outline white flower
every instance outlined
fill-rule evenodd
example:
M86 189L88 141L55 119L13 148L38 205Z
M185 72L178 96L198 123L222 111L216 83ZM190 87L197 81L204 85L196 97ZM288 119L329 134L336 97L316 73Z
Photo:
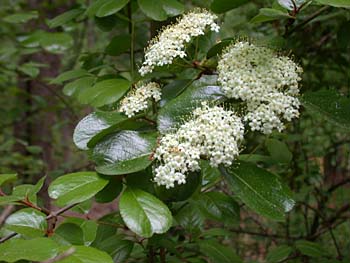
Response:
M167 27L155 38L151 41L149 46L145 51L145 59L139 72L142 76L153 71L155 66L161 66L171 64L176 57L184 58L186 54L184 50L186 43L190 42L191 38L204 34L207 27L212 31L218 32L219 26L214 21L217 17L217 16L205 10L196 10L186 14L173 25Z
M159 84L151 82L147 84L142 84L137 86L133 89L121 100L120 105L119 112L124 112L129 118L135 115L135 114L148 108L149 102L152 97L157 103L161 98L161 90Z
M176 182L183 185L186 181L186 173L200 170L199 162L202 155L208 158L211 166L216 167L220 164L230 166L239 152L239 143L243 138L244 128L240 118L235 115L233 111L225 110L219 106L211 107L204 103L193 111L193 119L180 126L178 130L174 133L167 134L161 138L159 146L156 150L154 157L159 161L160 165L155 168L155 176L154 181L159 185L165 185L166 188L174 187Z
M266 134L271 133L275 128L281 132L284 128L283 119L289 121L294 118L299 116L299 101L296 97L299 93L298 83L301 79L300 76L302 69L288 57L280 56L270 49L263 47L258 47L246 42L239 42L227 48L218 64L219 81L227 97L231 98L240 99L247 103L247 114L244 119L248 123L252 130L260 131Z

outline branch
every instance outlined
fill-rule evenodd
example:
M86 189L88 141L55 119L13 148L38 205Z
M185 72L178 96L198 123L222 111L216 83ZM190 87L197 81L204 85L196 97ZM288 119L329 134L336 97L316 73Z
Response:
M314 19L322 13L327 10L330 9L330 6L324 6L308 17L307 16L306 20L297 25L289 31L285 33L285 37L286 37L305 26L305 25Z
M55 219L57 219L55 218L73 207L79 203L75 203L62 208L54 212L50 212L50 213L46 218L46 220ZM0 244L18 235L17 233L12 233L0 239Z
M63 252L65 253L60 254L55 257L45 261L39 262L42 263L52 263L57 262L68 257L74 253L76 251L74 247L69 248L67 251Z

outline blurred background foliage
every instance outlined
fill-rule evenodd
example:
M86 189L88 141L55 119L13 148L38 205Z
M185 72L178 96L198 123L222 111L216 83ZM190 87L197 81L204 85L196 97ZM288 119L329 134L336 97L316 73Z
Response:
M241 221L238 226L221 228L224 232L218 233L223 242L231 246L248 262L339 262L335 259L350 260L349 188L350 154L350 9L336 7L332 1L320 1L307 5L292 17L275 1L256 0L252 1L238 1L237 7L230 8L225 0L224 7L214 6L221 15L220 49L232 40L232 35L236 39L250 39L291 55L304 69L302 84L303 106L300 119L293 122L283 134L272 134L269 138L251 133L242 156L273 170L286 180L295 194L297 205L288 216L286 222L272 222L242 208ZM79 94L79 90L91 87L96 79L106 79L117 74L129 79L134 72L129 72L130 62L128 53L130 46L130 31L135 29L134 52L136 65L140 65L147 41L161 28L175 19L176 15L195 6L213 9L212 1L179 1L184 4L170 11L170 15L160 11L155 6L145 12L135 1L119 12L101 9L96 1L2 0L0 4L0 110L0 173L17 172L20 180L15 184L36 182L47 174L49 181L64 173L93 169L86 155L75 148L72 139L73 129L80 119L92 110L80 103L85 101ZM209 36L199 38L203 55L219 40ZM223 224L197 221L198 225L187 226L194 228L222 227ZM183 79L195 76L196 72L189 70L181 73ZM131 30L128 20L131 11L136 23ZM311 244L298 241L298 237L306 237ZM322 259L318 258L324 251L327 255ZM297 248L297 252L289 251L290 247ZM226 191L223 185L221 190Z

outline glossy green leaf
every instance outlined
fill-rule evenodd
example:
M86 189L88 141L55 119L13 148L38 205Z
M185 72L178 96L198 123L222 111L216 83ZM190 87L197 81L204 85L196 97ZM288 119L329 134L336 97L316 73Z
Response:
M249 2L248 0L213 0L212 5L211 3L210 9L216 13L222 13L226 12L230 10L238 7Z
M128 80L122 79L107 79L96 83L94 86L87 88L81 91L78 97L79 102L85 104L90 104L91 106L98 107L113 103L119 100L129 89L130 84Z
M40 43L43 48L47 51L52 53L59 54L63 53L73 45L73 38L68 34L60 32L53 32L55 33L50 32L46 32L42 34L41 33Z
M220 222L235 223L239 222L240 216L240 211L239 206L234 199L227 195L223 193L219 192L207 192L199 195L196 199L197 203L198 203L201 210L205 214L208 219L216 220Z
M151 237L155 233L159 234L164 233L171 227L172 223L172 216L170 211L167 206L154 196L148 193L138 189L134 188L127 188L123 193L120 199L119 206L121 215L126 225L134 232L138 235L144 237Z
M53 28L61 26L71 21L76 18L85 11L83 9L79 9L75 8L77 9L72 9L68 11L63 13L64 14L59 15L52 19L47 22L49 23L47 23L50 28Z
M79 149L86 150L88 149L88 142L95 136L103 131L105 131L113 126L117 125L121 122L127 119L123 114L116 112L107 112L97 111L88 115L81 120L76 127L74 131L73 138L74 143Z
M284 8L288 10L294 10L295 7L298 8L304 3L307 1L305 0L278 0L279 5Z
M18 13L7 16L2 19L4 21L8 23L24 23L30 20L38 18L38 12L36 11L30 11L32 12L22 13Z
M91 75L89 72L83 69L77 69L68 71L62 73L52 80L51 79L50 84L60 84L68 80L70 80L82 77Z
M113 15L109 15L111 16L101 17L96 17L95 15L94 19L95 23L99 29L105 32L109 32L113 30L116 26L120 20L118 20L117 16Z
M281 19L286 19L286 18L290 19L294 19L294 17L290 16L288 13L277 9L269 8L261 8L258 15L252 18L250 22L253 23L258 23L276 20Z
M30 237L37 237L44 236L47 228L46 215L34 209L30 208L26 208L18 211L12 214L6 219L5 224L5 228L11 231Z
M62 224L74 224L78 226L82 231L83 243L84 245L89 246L92 244L95 239L97 234L97 230L98 226L96 222L92 220L87 220L83 218L71 217L67 218L66 218ZM81 232L78 229L77 232ZM75 208L77 207L76 205Z
M101 5L96 13L96 16L99 17L103 17L111 15L117 12L123 8L129 1L130 0L108 0L110 1L106 1Z
M63 89L63 93L68 96L75 96L85 89L92 87L93 83L94 85L95 78L90 76L86 76L75 80L65 85Z
M64 175L60 177L53 181L49 187L48 191L51 198L56 199L56 205L63 206L82 202L92 197L106 186L109 180L104 179L94 172L78 172Z
M114 235L104 240L98 245L98 249L102 250L106 252L112 257L114 262L119 263L124 262L129 256L133 248L134 244L131 240L126 240L124 236L120 235Z
M203 160L202 159L200 163L202 178L202 185L208 187L208 186L212 186L221 178L221 174L217 167L211 167L209 161Z
M228 247L221 244L214 240L203 240L199 242L198 243L198 244L202 253L210 258L212 263L243 263L242 259L241 259L235 254L234 249Z
M96 237L93 242L91 246L104 250L99 246L101 245L103 241L116 234L117 232L118 227L124 227L124 224L122 219L119 213L115 212L115 213L108 214L103 217L99 219L100 224L98 226L96 233Z
M224 95L221 89L217 84L217 80L216 76L204 76L198 80L193 82L183 93L165 105L160 109L158 117L158 128L161 133L166 133L170 131L175 128L178 124L182 123L184 118L190 114L193 109L199 106L201 102L206 101L216 102L221 101L225 99Z
M160 103L161 107L165 105L166 103L175 98L179 95L191 84L192 80L188 79L184 79L186 80L176 80L172 81L168 84L163 87L162 88L162 97Z
M109 182L101 191L96 194L95 199L97 202L101 203L105 203L113 201L114 199L118 197L122 190L123 186L122 181L121 179L117 177L114 177L110 179Z
M321 4L328 5L336 7L350 8L350 1L348 0L317 0L317 2Z
M281 182L279 177L271 173L266 170L262 169L251 163L240 162L237 167L221 168L220 169L226 180L230 185L235 194L249 207L256 212L264 216L277 220L284 220L285 213L290 211L293 207L295 203L291 196L290 190Z
M303 254L312 257L320 257L324 256L328 254L324 247L317 243L305 240L299 240L295 242L295 243L296 248Z
M109 135L98 143L93 150L92 158L96 161L98 165L96 169L99 173L110 175L119 175L133 173L144 169L150 165L152 161L151 156L156 144L156 133L143 133L135 131L129 131L125 130L114 134Z
M194 202L190 202L185 205L179 210L175 216L175 219L177 223L181 226L187 231L191 233L197 232L203 227L205 219L201 213L200 212L199 208Z
M60 239L62 239L67 243L65 244L80 245L84 244L83 234L83 230L77 225L72 223L61 223L55 230L55 232L53 238Z
M39 262L55 257L59 251L58 245L52 240L48 238L38 238L27 240L17 238L6 241L0 245L0 261L11 262L16 262L20 260L25 260Z
M308 109L316 111L321 113L326 119L335 124L345 129L349 129L350 125L350 99L337 93L337 91L333 90L327 90L323 89L315 92L306 92L302 99L303 105Z
M163 8L162 4L160 4L158 0L138 0L138 4L143 13L150 18L157 21L162 21L167 19L167 14L165 10Z
M207 58L210 58L221 54L223 50L231 44L233 43L233 38L227 38L229 39L224 39L221 41L217 43L213 46L211 47L207 53Z
M270 154L273 160L280 163L288 163L292 160L293 156L288 147L285 143L276 139L267 139L265 143L268 151Z
M187 175L186 183L180 185L176 184L175 187L168 189L167 190L165 186L159 186L155 185L155 190L157 194L157 197L164 201L171 202L175 202L187 200L189 198L196 192L201 185L202 180L201 179L201 174L198 172L194 172Z
M176 0L162 0L163 8L167 15L170 16L176 16L181 14L185 11L185 7L184 4Z
M271 263L275 263L280 262L284 260L292 253L293 249L292 247L285 245L281 245L277 247L276 247L269 251L266 258L267 262Z
M111 41L107 46L105 50L106 54L110 55L111 56L118 56L124 53L130 49L131 42L131 38L130 35L120 35L113 37Z
M17 178L17 174L0 174L0 186L4 185L3 184L12 182L16 180Z
M91 17L95 16L97 12L102 6L103 5L111 0L98 0L91 2L91 3L87 9L85 13L87 16Z
M110 263L114 263L111 257L105 252L99 250L95 248L83 246L73 246L74 250L74 253L68 257L67 257L62 260L57 261L57 262L64 263L93 263L97 262Z

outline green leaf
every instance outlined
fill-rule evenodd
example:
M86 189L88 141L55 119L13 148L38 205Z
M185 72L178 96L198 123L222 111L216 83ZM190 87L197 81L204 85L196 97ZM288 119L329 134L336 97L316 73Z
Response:
M10 215L6 220L4 227L9 230L30 237L37 237L44 236L47 228L46 215L34 209L30 208L26 208L18 211Z
M97 111L88 115L81 120L75 128L73 136L73 140L75 144L79 149L86 150L88 149L88 142L95 136L99 134L101 138L103 131L107 132L106 130L111 128L112 129L121 122L128 119L123 114L116 112L109 112Z
M277 220L284 220L285 213L290 211L293 207L295 202L291 197L291 191L280 181L279 177L263 169L262 169L251 163L240 162L239 167L219 168L227 181L230 185L236 195L249 207L256 212L264 216Z
M159 234L164 233L171 227L172 223L172 216L170 211L167 206L158 199L152 195L148 193L138 189L134 188L127 188L122 195L120 199L119 206L121 215L126 225L134 232L138 235L144 237L151 237L155 233Z
M12 182L16 180L17 178L17 174L1 174L0 177L0 186L4 185L3 184Z
M70 256L56 262L67 263L93 263L97 262L110 263L114 263L111 257L105 252L99 250L95 248L83 246L73 246L74 250L74 253Z
M120 21L117 16L113 15L109 15L111 16L101 17L96 17L95 15L94 19L95 23L100 30L105 32L109 32L109 31L113 30Z
M85 89L81 91L78 97L79 102L83 104L89 104L95 107L99 107L116 102L128 91L130 86L130 82L124 79L107 79L96 83L94 86Z
M288 147L285 143L276 139L267 139L265 143L268 151L270 154L273 160L280 163L290 163L293 157L293 156Z
M239 222L240 216L240 210L239 206L234 199L227 195L223 193L219 192L207 192L201 194L197 197L196 202L198 203L201 210L209 219L215 220L220 222L235 223Z
M72 70L64 72L58 76L54 79L50 81L50 84L60 84L68 80L70 80L78 78L85 76L87 76L91 75L89 72L83 69L74 69L76 70Z
M321 246L321 245L314 242L309 241L305 240L299 240L295 242L295 244L296 248L303 254L312 257L320 257L328 255L324 247Z
M99 17L103 17L111 15L117 12L123 8L129 1L130 0L108 0L110 1L105 1L100 7L96 13L96 16Z
M160 109L158 117L158 128L161 133L166 133L177 127L182 122L185 117L190 115L193 109L200 106L201 102L206 101L216 102L223 101L225 97L221 89L217 84L217 80L216 76L204 76L198 80L193 82L183 93L174 99L168 102L164 107Z
M94 172L78 172L64 175L60 177L53 181L49 187L48 192L50 197L56 200L56 204L59 206L63 206L82 202L91 198L92 197L106 186L109 180L104 179Z
M214 240L205 240L198 242L201 252L207 256L211 259L213 263L243 263L242 259L241 259L235 254L233 249L225 246L221 244Z
M64 52L68 49L73 45L73 38L68 34L60 32L53 32L55 33L49 32L41 33L40 44L46 51L57 54L60 54Z
M266 258L267 262L272 263L276 263L284 260L292 253L293 249L292 247L285 245L281 245L277 247L276 247L269 251Z
M226 12L230 10L238 7L249 2L248 0L214 0L211 5L210 8L213 12L218 13L222 13Z
M253 23L258 23L276 20L281 19L287 19L285 18L291 19L295 19L295 18L289 15L288 12L285 12L277 9L269 8L261 8L258 15L252 18L250 22Z
M27 75L31 77L32 78L34 78L38 76L40 72L40 70L37 66L37 65L30 62L23 64L22 65L18 67L18 70Z
M83 241L84 245L89 246L90 246L93 241L94 241L96 237L97 231L98 226L96 222L91 220L87 220L82 218L72 217L65 219L63 224L74 224L76 225L82 230L83 234ZM75 208L77 207L76 205Z
M327 90L323 89L315 92L306 92L302 99L303 104L306 108L322 113L324 117L331 122L345 129L349 129L350 125L350 99L344 96L341 96L337 91L333 90Z
M114 235L99 243L98 248L98 249L102 250L106 252L112 257L114 262L119 263L123 262L127 259L128 259L131 252L134 246L134 244L132 241L124 239L125 237L121 235Z
M167 14L163 7L159 2L158 0L139 0L137 1L140 8L143 13L150 18L157 21L162 21L167 19Z
M350 8L350 1L348 0L317 0L317 2L321 4L328 5L336 7Z
M85 13L86 13L87 16L91 17L95 16L95 15L97 12L102 6L103 5L108 2L110 2L110 0L95 0L97 1L93 1L87 9Z
M101 203L105 203L113 201L114 199L118 197L122 190L123 186L121 179L116 177L114 177L110 179L108 184L99 192L96 194L95 199L97 202Z
M208 186L212 186L217 183L218 179L219 181L221 177L221 174L218 168L210 166L209 161L205 160L201 160L200 163L202 178L202 185L208 187Z
M198 232L203 226L205 218L203 216L200 212L200 211L197 205L193 202L189 202L181 208L178 212L175 217L177 223L181 226L187 231L191 233Z
M36 11L29 11L31 12L23 13L18 13L4 17L2 20L8 23L24 23L30 20L38 18L38 12Z
M294 10L295 7L298 8L307 1L305 0L278 0L278 4L282 7L288 10Z
M234 39L232 38L226 38L228 39L223 39L223 40L217 43L213 46L211 47L207 53L207 58L209 58L213 57L217 55L220 55L225 48L232 44Z
M83 10L85 9L72 9L68 11L63 13L64 14L59 15L52 19L47 22L49 23L47 23L50 28L53 28L61 26L67 23L76 18L85 11Z
M187 175L186 183L180 185L176 184L175 187L168 189L167 190L165 186L159 186L155 185L154 187L158 197L162 200L168 202L177 202L186 200L192 196L198 189L201 185L202 180L201 175L199 172L192 172Z
M152 163L151 156L156 144L156 133L143 133L135 131L122 131L115 134L112 134L106 137L98 143L95 146L92 157L96 161L98 165L96 169L99 173L110 175L119 175L133 173L144 169Z
M95 77L87 76L88 77L83 77L75 80L65 85L63 89L63 93L68 96L76 96L80 94L80 92L84 90L85 89L92 87L93 84L95 80Z
M160 102L160 106L162 107L168 102L175 98L179 95L191 84L192 80L188 79L184 79L186 80L175 80L166 85L162 88L162 97Z
M55 239L62 239L68 244L76 245L80 245L84 244L83 234L83 230L77 225L73 223L62 223L55 229L55 233L53 237Z
M162 0L163 8L167 15L170 16L176 16L181 14L185 11L185 7L184 4L176 0Z
M120 35L112 38L111 42L108 44L105 50L106 54L110 55L111 56L118 56L124 53L130 49L130 45L131 41L130 35Z
M11 262L16 262L20 260L25 260L39 262L55 257L58 253L59 249L57 244L52 240L48 238L38 238L27 240L16 238L7 241L1 244L0 245L0 261Z

